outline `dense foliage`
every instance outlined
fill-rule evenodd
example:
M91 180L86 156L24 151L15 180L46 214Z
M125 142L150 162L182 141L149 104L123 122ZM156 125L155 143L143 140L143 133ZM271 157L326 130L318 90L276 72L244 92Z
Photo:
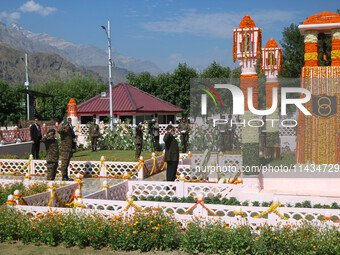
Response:
M60 121L66 117L67 113L67 106L70 99L74 98L77 104L79 104L99 94L99 93L108 89L108 86L103 84L98 84L93 78L81 77L76 77L66 80L54 79L47 83L34 87L33 89L41 92L55 96L54 102L55 106L55 118ZM45 106L46 108L46 116L52 118L53 114L53 102L51 98L47 98ZM38 97L37 108L38 112L42 113L44 109L43 99Z
M282 33L282 39L280 42L282 49L283 54L282 57L282 77L291 78L299 78L301 74L301 69L304 65L304 38L301 34L299 30L297 25L293 24L292 23L289 27L285 27Z
M19 98L18 89L19 91L20 87L21 86L11 87L5 82L0 81L0 126L8 126L12 124L13 123L17 123L17 122L20 118L20 114L23 110L20 105Z
M110 217L104 217L98 214L64 213L50 211L44 214L38 214L36 218L3 205L0 209L0 242L20 240L25 243L44 244L53 246L62 244L67 247L76 246L82 247L91 246L96 249L104 247L109 247L114 250L120 250L129 251L133 250L150 251L163 250L167 251L180 249L191 254L202 252L206 254L218 253L225 254L339 254L340 250L339 238L340 232L337 227L329 227L323 223L319 225L307 221L300 224L289 224L276 227L266 225L259 227L254 232L249 225L231 225L218 220L212 220L204 225L198 216L185 227L171 217L164 215L162 211L137 212L133 215L125 217L121 215Z
M47 191L47 185L45 184L40 184L36 183L29 186L28 187L24 186L22 182L18 182L16 183L4 185L0 185L0 205L6 203L8 196L13 194L15 190L19 190L19 192L23 194L24 197L36 194Z
M127 77L130 84L153 95L184 109L184 113L186 116L189 112L190 98L190 79L197 78L229 78L231 72L229 67L224 67L214 62L201 73L199 73L194 69L190 67L185 63L184 64L180 63L173 73L163 73L156 76L153 76L148 73L143 73L139 74L129 73Z

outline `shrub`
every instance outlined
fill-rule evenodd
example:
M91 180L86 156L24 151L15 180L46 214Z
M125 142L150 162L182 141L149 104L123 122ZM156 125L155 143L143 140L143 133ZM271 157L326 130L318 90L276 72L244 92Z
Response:
M6 203L8 196L14 193L15 190L19 190L19 192L23 194L24 197L40 193L47 191L47 185L45 184L33 184L29 186L24 186L22 182L18 182L12 184L0 185L0 205Z

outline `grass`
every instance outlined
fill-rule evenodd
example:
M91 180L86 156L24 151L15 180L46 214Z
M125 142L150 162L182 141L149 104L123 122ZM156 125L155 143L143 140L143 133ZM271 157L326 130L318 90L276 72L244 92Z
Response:
M83 151L79 151L75 153L74 154L71 160L76 161L99 161L102 155L103 156L104 156L106 161L116 161L133 162L137 162L138 160L139 159L135 159L135 151L129 150L109 150L97 151L93 152L89 150L85 150ZM145 160L151 158L151 153L143 150L141 155ZM157 151L156 156L162 155L162 152L158 152Z
M106 247L100 250L96 250L92 248L88 247L81 249L77 247L66 248L61 245L53 247L45 245L38 246L33 244L25 245L19 241L11 243L0 243L1 254L14 255L34 255L38 254L43 255L87 255L102 255L106 254L125 255L137 255L141 254L140 251L113 251ZM172 255L187 254L187 253L180 251L165 252L163 251L157 251L157 254L162 255ZM156 252L143 252L144 255L154 255Z

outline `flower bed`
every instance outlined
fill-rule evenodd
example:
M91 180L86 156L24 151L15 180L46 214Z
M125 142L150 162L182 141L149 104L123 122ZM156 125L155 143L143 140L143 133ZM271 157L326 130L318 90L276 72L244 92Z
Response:
M114 250L123 250L127 251L134 250L146 251L157 250L181 250L191 253L203 252L208 254L212 253L245 254L265 254L270 250L272 254L338 254L340 250L339 240L340 236L339 227L329 227L326 222L318 225L307 222L275 227L266 225L259 227L254 232L248 225L229 225L218 220L214 220L203 224L198 216L185 228L171 216L165 215L160 211L149 211L139 212L132 215L107 217L97 214L84 214L71 212L63 214L51 211L34 217L2 205L0 209L0 241L7 241L20 240L26 243L54 245L62 244L68 247L75 246L83 247L90 246L96 248L109 247Z
M5 204L7 200L8 196L13 194L15 190L19 190L19 191L24 197L33 195L47 191L47 184L43 183L33 183L32 185L26 186L21 182L15 182L17 183L7 184L0 184L0 205Z

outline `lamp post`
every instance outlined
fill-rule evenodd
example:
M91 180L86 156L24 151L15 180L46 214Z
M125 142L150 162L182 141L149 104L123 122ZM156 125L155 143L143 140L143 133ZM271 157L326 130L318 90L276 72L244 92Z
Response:
M27 91L29 88L28 73L27 58L27 53L25 53L25 68L26 76L26 80L24 84L26 88ZM29 115L30 117L29 110L29 95L27 92L27 120L29 120Z
M109 67L109 81L110 99L110 128L112 131L113 127L113 113L112 96L112 68L111 51L111 34L110 25L110 21L108 21L108 28L107 30L105 26L101 26L102 28L105 32L107 36L108 42L108 49L109 53L108 57Z

